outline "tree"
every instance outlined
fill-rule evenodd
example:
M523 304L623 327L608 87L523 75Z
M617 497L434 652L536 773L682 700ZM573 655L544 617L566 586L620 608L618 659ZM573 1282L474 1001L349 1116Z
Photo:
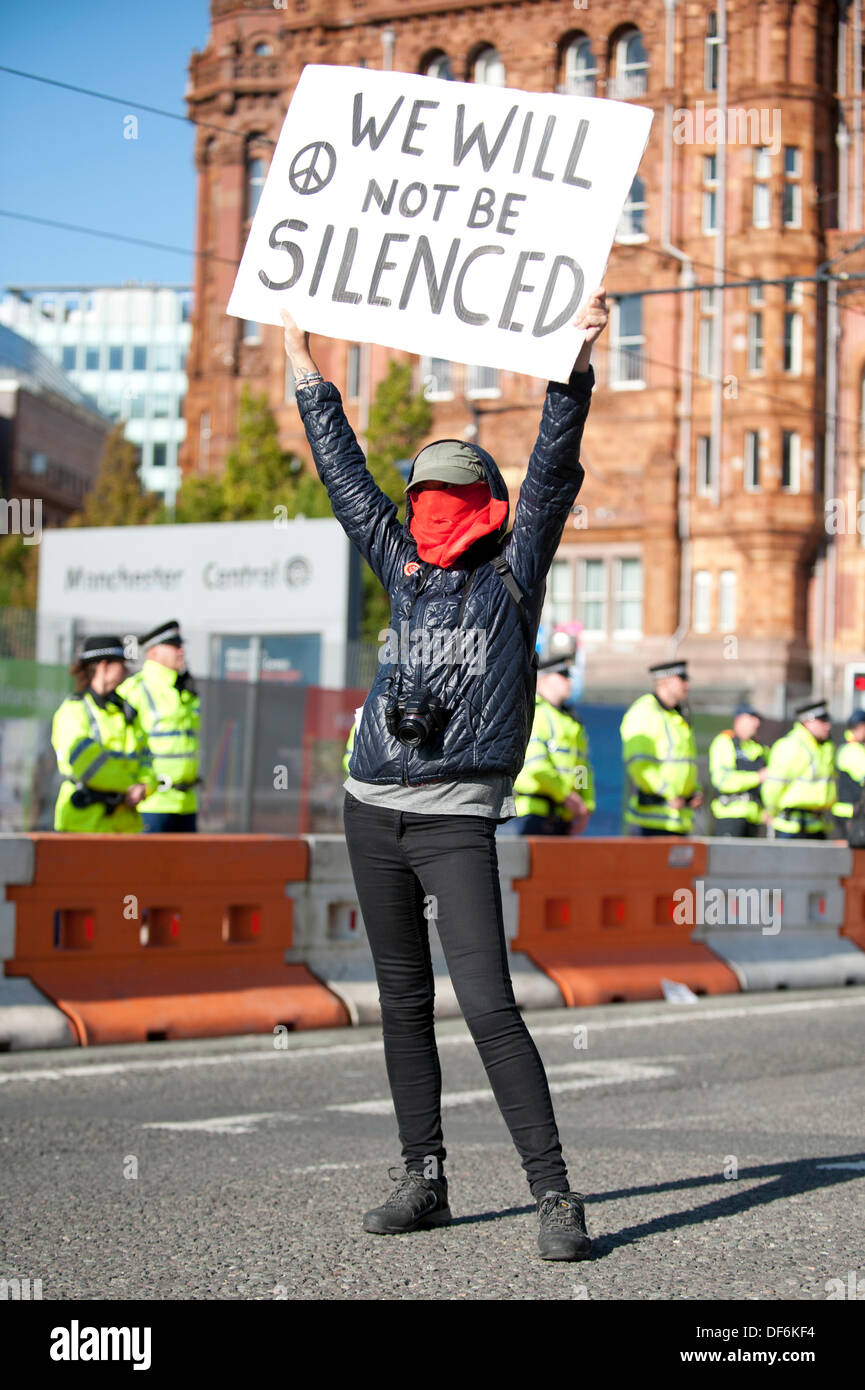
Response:
M180 522L271 520L279 516L329 516L331 511L325 488L316 475L305 471L301 459L281 448L276 421L265 393L254 393L246 383L242 388L238 413L237 442L228 455L222 475L188 476L183 480L176 502L175 519Z
M147 524L159 519L162 505L158 495L144 491L140 483L138 448L123 435L124 425L120 421L107 436L97 477L93 487L87 494L81 511L70 518L68 526L94 527Z
M35 609L37 602L38 576L38 544L26 544L21 534L0 535L0 609Z
M410 364L390 360L387 376L379 382L370 411L367 432L367 467L380 488L397 506L400 520L404 520L405 480L395 465L398 460L414 457L421 440L431 431L432 409L422 392L412 392L412 369ZM362 576L364 597L362 635L366 641L376 642L379 633L388 623L390 608L388 597L368 566L364 563Z

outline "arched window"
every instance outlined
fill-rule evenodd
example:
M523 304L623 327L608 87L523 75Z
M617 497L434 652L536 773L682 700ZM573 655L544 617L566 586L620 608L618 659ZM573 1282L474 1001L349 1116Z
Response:
M616 241L623 242L647 239L646 212L647 207L644 183L639 177L635 177L622 212L616 234Z
M472 65L472 78L477 83L501 87L505 85L505 71L503 62L497 50L491 46L485 46L477 54Z
M257 209L261 194L266 178L268 162L264 156L261 142L263 138L259 133L248 136L246 152L246 219L252 219Z
M718 77L720 38L718 32L718 18L717 13L713 11L708 16L705 42L704 83L706 91L715 91L718 87Z
M596 88L597 65L592 51L591 40L584 35L573 38L565 48L563 56L563 84L562 89L564 93L585 96L594 96Z
M271 45L267 42L263 41L255 44L252 51L255 56L271 56L273 51Z
M647 92L648 56L643 45L642 36L638 29L632 28L625 31L619 38L615 47L615 74L611 84L613 96L620 99L641 96Z
M423 73L428 76L450 81L456 80L449 56L442 52L432 56L423 66Z

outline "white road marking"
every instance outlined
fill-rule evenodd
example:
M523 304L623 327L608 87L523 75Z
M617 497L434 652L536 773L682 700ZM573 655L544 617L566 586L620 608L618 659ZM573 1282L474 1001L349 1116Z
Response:
M192 1131L219 1134L230 1134L249 1133L258 1125L266 1121L287 1122L299 1119L297 1115L278 1112L264 1112L256 1114L214 1117L194 1120L165 1122L150 1122L142 1124L141 1128L181 1131Z
M17 1081L35 1082L178 1070L189 1068L306 1059L324 1056L330 1057L344 1053L382 1053L382 1040L368 1042L352 1042L288 1049L275 1049L271 1043L260 1051L236 1051L200 1056L80 1064L40 1069L0 1070L0 1085ZM713 1022L753 1017L865 1006L865 991L862 996L750 1005L733 1008L710 1008L679 1006L674 1011L633 1018L622 1017L586 1023L577 1009L574 1023L551 1025L534 1025L531 1030L533 1037L569 1035L581 1024L593 1034L631 1028L660 1027L670 1024ZM470 1034L437 1037L437 1047L474 1045Z
M550 1093L557 1094L600 1086L652 1079L675 1075L674 1068L655 1066L630 1060L600 1061L566 1064L546 1068L547 1074L579 1074L578 1079L549 1082ZM442 1093L441 1100L442 1110L459 1106L495 1101L491 1088ZM393 1100L381 1099L329 1105L327 1110L362 1114L389 1115L393 1114Z

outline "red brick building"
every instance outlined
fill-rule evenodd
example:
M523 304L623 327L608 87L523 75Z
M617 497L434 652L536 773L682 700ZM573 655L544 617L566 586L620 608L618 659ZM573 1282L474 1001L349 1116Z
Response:
M225 309L269 157L298 76L307 62L341 63L641 102L656 112L650 142L619 229L605 283L616 298L610 329L595 355L597 383L584 449L587 479L550 576L547 619L583 622L589 699L644 689L646 666L676 650L692 663L695 702L720 708L746 693L777 716L814 682L846 713L845 666L865 652L865 535L827 528L828 498L862 494L865 308L859 282L815 280L824 262L852 276L865 270L865 255L847 253L863 235L862 0L652 0L639 6L622 0L519 0L515 3L431 0L213 0L211 41L190 63L189 111L198 122L198 250L211 253L198 261L183 466L188 472L219 469L233 438L241 382L268 390L286 446L307 452L286 374L281 331L227 317ZM421 359L416 371L435 406L434 434L475 436L495 454L516 496L536 426L545 383L512 374ZM341 387L352 421L362 435L370 393L393 351L322 341L313 345L322 369Z

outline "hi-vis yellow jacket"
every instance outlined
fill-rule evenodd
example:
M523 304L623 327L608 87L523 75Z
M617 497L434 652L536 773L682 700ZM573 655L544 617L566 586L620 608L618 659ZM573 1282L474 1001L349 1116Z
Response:
M81 808L73 806L70 800L77 789L105 793L124 793L135 784L142 783L154 791L157 783L152 767L144 731L132 706L115 693L99 698L89 689L65 700L55 713L52 726L52 740L63 781L55 807L54 830L84 833L133 833L143 830L139 811L121 803L112 812L100 802Z
M595 810L594 778L590 761L587 735L582 723L538 695L531 734L523 766L514 782L516 817L532 815L555 816L567 821L573 820L573 813L561 804L572 791L581 796L589 813Z
M636 700L626 712L620 726L625 771L629 792L624 818L626 824L679 833L690 833L693 826L693 809L687 806L677 810L668 803L676 797L690 798L698 789L697 754L695 737L690 723L677 709L664 706L654 693L647 693Z
M759 772L767 765L769 749L752 739L738 740L731 728L720 732L712 742L709 751L710 778L715 794L711 807L715 819L743 819L754 824L760 824L763 806L760 790Z
M836 799L836 785L834 771L834 747L829 740L820 744L798 720L790 732L775 742L770 753L767 776L762 786L763 804L773 813L772 824L776 830L796 835L830 831L832 827L828 814Z
M200 701L198 695L184 688L177 688L178 672L154 660L145 660L142 669L125 680L117 692L137 708L141 724L146 734L158 783L157 791L140 803L141 812L189 814L197 810L196 782L199 766Z
M851 730L846 730L844 736L846 741L836 749L835 763L838 801L832 807L833 815L843 819L850 818L865 789L865 744L853 739Z

